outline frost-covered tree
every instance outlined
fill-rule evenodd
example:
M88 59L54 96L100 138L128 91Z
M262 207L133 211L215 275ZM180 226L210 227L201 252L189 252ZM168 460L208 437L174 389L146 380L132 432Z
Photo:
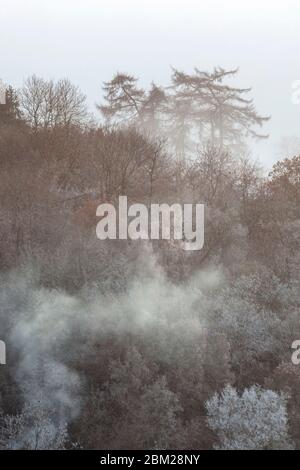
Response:
M216 433L219 442L214 448L223 449L248 450L255 449L261 450L266 449L292 449L293 447L288 434L287 397L284 393L279 394L271 390L265 390L255 385L239 394L236 389L230 386L226 386L220 395L216 394L206 402L206 407L208 415L207 419L209 427Z
M47 450L54 450L65 449L68 438L67 428L65 424L55 423L50 411L43 407L42 403L37 401L26 404L21 413L14 415L0 415L0 449Z

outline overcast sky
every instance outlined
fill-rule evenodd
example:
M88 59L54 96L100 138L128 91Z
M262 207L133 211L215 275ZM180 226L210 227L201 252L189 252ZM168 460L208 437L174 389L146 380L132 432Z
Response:
M292 103L292 83L300 78L300 0L267 1L215 0L97 0L0 0L0 76L4 82L20 87L25 78L33 73L48 78L68 77L86 93L91 107L101 100L101 85L104 80L109 80L116 71L125 71L140 77L141 85L147 86L152 80L163 85L169 84L170 65L188 72L195 67L206 70L218 65L228 68L240 67L238 83L241 87L253 86L252 94L259 114L272 115L272 119L265 129L270 135L269 142L253 146L253 154L269 167L278 157L278 143L282 137L292 135L300 137L300 106Z

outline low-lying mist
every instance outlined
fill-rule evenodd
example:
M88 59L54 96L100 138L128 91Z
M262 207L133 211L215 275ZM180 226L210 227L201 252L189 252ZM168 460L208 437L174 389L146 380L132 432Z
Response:
M203 354L205 349L205 318L201 316L202 305L205 301L204 293L213 290L221 283L222 277L218 271L199 272L183 285L176 285L167 279L162 269L155 261L154 255L147 249L137 261L136 273L125 292L109 292L105 295L96 288L85 287L76 295L72 296L61 290L50 290L39 286L38 277L32 267L13 272L2 279L1 304L1 323L8 349L8 366L21 393L21 399L28 403L38 401L55 413L55 421L60 424L69 423L79 416L82 406L87 398L84 394L86 382L91 379L79 370L83 362L97 360L97 349L101 343L106 344L107 338L128 338L128 349L137 341L143 343L145 348L150 348L151 360L158 365L164 363L175 368L177 355L182 353L184 349L199 349Z

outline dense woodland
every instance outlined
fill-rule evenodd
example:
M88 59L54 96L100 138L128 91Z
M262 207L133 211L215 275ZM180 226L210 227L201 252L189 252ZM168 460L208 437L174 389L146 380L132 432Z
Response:
M250 139L268 138L260 128L270 118L258 114L250 98L251 90L233 86L238 71L218 68L210 72L194 71L191 75L173 69L169 87L152 84L149 90L140 89L136 77L119 73L104 85L96 117L89 114L85 95L67 80L51 81L31 76L18 91L7 85L6 104L0 105L0 217L1 221L0 242L1 283L0 298L0 337L7 345L7 366L0 366L0 449L208 449L212 448L249 449L300 448L300 366L291 364L292 342L300 337L300 156L291 155L275 164L269 175L251 158L248 148ZM119 195L127 195L130 202L205 203L205 241L203 250L189 252L182 250L176 241L101 241L96 238L96 207L103 202L116 202Z

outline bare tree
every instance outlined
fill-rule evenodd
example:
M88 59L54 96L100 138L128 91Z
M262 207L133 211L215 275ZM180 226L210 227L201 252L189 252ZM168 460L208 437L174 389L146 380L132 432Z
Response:
M62 79L57 82L51 80L47 81L34 75L27 79L21 91L21 108L26 121L32 126L34 130L43 129L48 129L65 126L79 126L85 122L88 116L86 101L86 97L81 93L79 89L66 79Z

